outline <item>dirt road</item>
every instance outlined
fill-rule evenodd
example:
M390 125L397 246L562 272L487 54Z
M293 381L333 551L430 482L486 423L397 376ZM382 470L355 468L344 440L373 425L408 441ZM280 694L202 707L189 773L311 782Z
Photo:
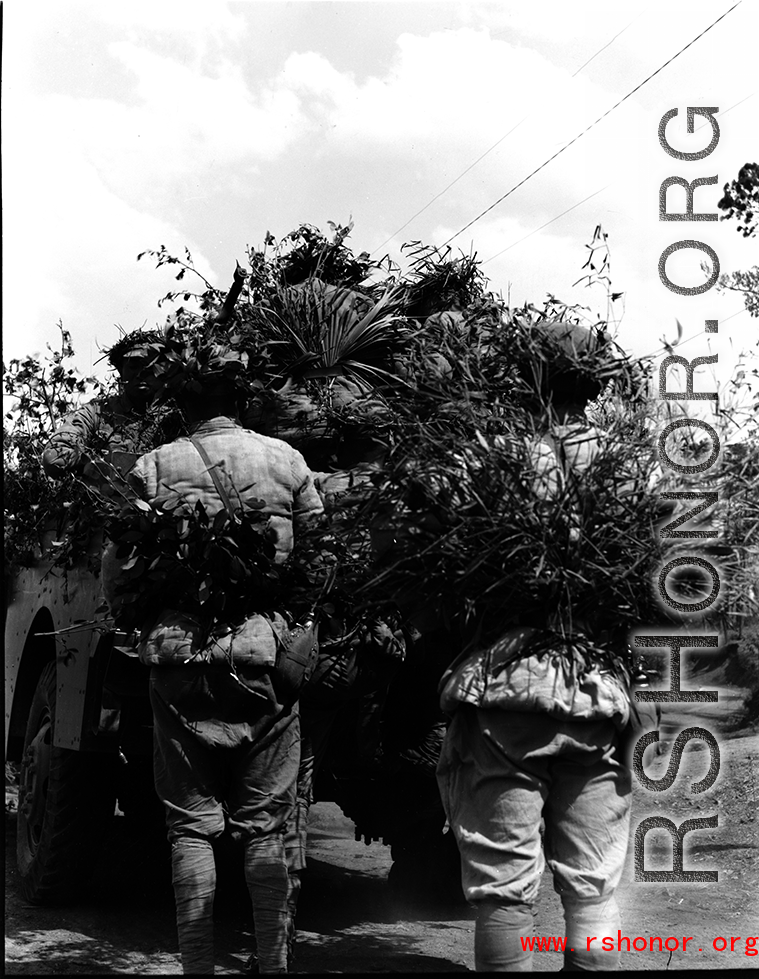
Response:
M719 825L686 838L685 869L719 869L718 882L670 883L634 883L633 846L619 895L626 937L646 939L646 950L623 953L624 969L757 968L759 957L748 953L746 938L759 935L759 737L754 729L719 734L721 771L713 787L700 795L689 794L690 784L707 773L709 755L703 742L692 741L684 752L681 773L668 793L651 793L635 782L633 830L646 815L664 815L680 825L684 819L719 814ZM310 860L301 901L296 971L303 973L463 972L473 970L473 912L463 903L443 897L411 900L393 892L385 880L390 866L389 849L375 843L368 847L353 840L353 826L332 803L319 803L313 808L310 829ZM15 814L6 819L6 971L12 975L172 974L179 971L167 850L160 837L131 833L123 818L117 819L87 901L75 907L50 909L26 906L19 894L15 866ZM232 852L223 863L217 902L217 973L239 975L250 946L251 923L247 895ZM546 875L537 912L537 935L563 935L560 904ZM719 719L729 715L722 702L710 723L701 704L698 714L668 716L662 734L670 741L681 728L701 722L715 731ZM671 849L663 832L653 842L647 865L671 868ZM562 954L552 951L535 953L535 971L558 971ZM649 936L678 937L678 948L671 953L649 950ZM660 778L667 769L669 750L645 766L650 778ZM682 952L682 937L694 938Z

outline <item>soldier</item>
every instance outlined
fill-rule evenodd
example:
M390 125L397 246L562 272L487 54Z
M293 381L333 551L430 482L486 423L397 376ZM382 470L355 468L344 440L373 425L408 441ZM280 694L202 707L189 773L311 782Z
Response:
M49 477L58 478L72 472L82 472L86 467L88 451L97 435L106 440L111 449L134 451L134 444L130 437L133 427L145 414L157 390L149 385L135 365L140 364L147 345L163 339L158 332L135 331L122 338L108 353L108 359L120 378L116 392L94 400L67 415L50 438L43 451L42 460L43 469Z
M632 781L623 749L632 711L628 679L603 668L577 669L578 660L600 636L595 622L561 621L547 609L544 616L510 628L500 640L452 666L443 679L441 706L452 715L437 770L442 799L460 850L463 887L467 900L476 905L475 962L477 971L529 971L532 953L523 940L532 937L534 904L545 863L540 830L541 818L545 823L544 848L564 909L567 941L564 970L603 970L618 967L618 953L601 950L602 938L615 937L621 922L615 896L627 853ZM598 382L567 370L547 373L539 382L551 410L543 416L544 434L533 450L537 494L552 500L578 475L590 467L599 450L597 434L585 418L585 408L602 390ZM579 328L573 327L568 342L578 344Z
M107 351L107 359L118 375L118 387L116 392L94 400L66 416L49 440L43 451L42 464L47 476L60 478L68 473L86 471L87 451L97 435L107 441L110 450L135 451L134 429L162 389L159 377L145 369L158 353L164 337L160 332L138 330L125 335ZM238 263L233 278L233 283L222 305L204 318L181 309L168 318L165 330L170 332L174 323L204 323L206 327L220 326L230 320L245 281L245 274ZM162 438L167 441L178 433Z
M212 912L215 887L215 868L212 841L226 829L245 845L245 875L252 902L259 970L263 973L288 971L287 874L283 833L294 806L299 757L299 727L297 706L276 666L277 631L260 615L251 615L229 644L238 684L230 685L230 672L213 663L192 662L196 637L192 616L171 617L168 613L144 629L139 651L142 661L151 665L150 695L154 715L155 785L165 808L171 851L180 949L184 973L214 973ZM322 512L322 504L302 455L286 443L241 428L233 397L209 387L196 396L181 396L191 435L147 453L138 460L130 478L143 501L160 504L179 497L192 506L201 501L210 515L220 512L231 492L242 504L248 499L262 499L276 549L275 565L283 563L292 550L294 534ZM119 562L110 545L103 562L104 593L118 618L120 589Z

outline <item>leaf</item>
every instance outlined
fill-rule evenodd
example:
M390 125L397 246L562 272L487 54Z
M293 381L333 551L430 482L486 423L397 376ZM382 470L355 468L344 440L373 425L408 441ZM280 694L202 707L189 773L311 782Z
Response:
M125 605L132 604L144 598L142 594L134 592L119 592L118 595L120 605Z
M475 436L480 445L487 451L491 451L491 447L480 431L476 429Z
M209 578L205 578L200 585L198 589L198 600L201 605L205 604L208 601L212 594L212 580Z

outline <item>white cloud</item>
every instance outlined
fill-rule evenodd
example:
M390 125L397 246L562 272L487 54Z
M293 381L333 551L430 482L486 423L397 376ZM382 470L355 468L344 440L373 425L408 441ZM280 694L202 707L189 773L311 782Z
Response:
M169 38L176 44L178 40L185 44L189 43L196 53L196 67L200 67L203 57L208 54L213 44L217 46L243 39L248 28L239 4L230 3L225 0L132 0L128 3L91 1L86 5L90 14L100 21L130 31L135 39L157 34Z
M131 105L103 100L56 97L57 110L68 119L74 139L108 184L130 198L146 198L154 203L182 177L214 166L227 167L277 157L300 135L305 124L295 96L285 90L266 89L255 99L247 89L240 68L227 64L216 77L200 74L187 66L125 41L109 45L110 54L131 70L137 82Z
M111 344L118 337L117 323L127 330L162 321L165 315L155 307L156 299L175 284L170 272L155 272L149 262L135 262L138 252L165 244L169 249L180 253L184 245L194 246L179 229L126 203L108 189L97 169L79 149L68 128L68 116L59 114L55 100L36 104L33 126L23 127L23 152L6 152L4 163L6 186L24 189L24 193L7 194L4 203L4 233L11 246L4 251L4 348L6 360L39 351L56 338L55 324L60 317L72 332L80 366L87 372L100 355L98 346ZM16 149L22 145L17 114L5 119L6 137ZM200 269L214 275L198 246L194 256Z
M397 56L391 69L384 77L372 77L359 86L352 77L336 71L322 55L313 52L292 54L285 67L284 81L324 114L328 124L336 129L341 140L361 139L358 150L368 143L402 151L401 141L431 141L453 144L476 140L484 144L490 132L497 137L533 110L550 107L552 123L549 132L542 120L529 131L548 144L571 132L591 111L605 104L601 93L582 78L572 82L566 72L552 65L535 52L503 41L491 41L486 31L463 29L420 37L402 33L397 42Z
M440 244L585 128L708 22L712 11L699 2L688 16L652 5L543 4L538 9L523 3L465 4L469 27L416 35L404 30L405 4L367 5L366 32L379 17L399 23L391 57L366 63L359 76L335 67L343 62L305 31L330 4L302 4L304 30L293 34L288 57L266 71L250 58L244 42L259 28L276 31L275 5L161 2L70 4L95 39L100 76L110 84L94 98L85 78L69 91L64 57L40 94L31 82L43 76L30 42L9 58L5 86L6 279L31 294L37 322L50 327L59 315L81 317L90 336L122 317L138 323L154 314L154 298L169 287L135 259L136 252L159 244L206 253L222 269L241 241L259 242L267 227L281 234L305 220L356 218L356 248L374 248L518 124L517 128L399 235L393 245L416 238ZM496 286L514 282L514 294L539 302L547 290L563 296L580 273L584 244L598 220L610 231L616 285L628 291L633 342L648 343L674 322L674 300L661 297L655 261L665 243L656 211L658 184L675 169L659 148L655 129L662 111L676 104L730 105L749 93L750 66L730 52L716 30L455 241L487 259L608 183L613 186L484 267ZM692 177L718 171L721 183L737 172L747 140L736 136L748 117L746 106L727 117L721 149ZM642 15L578 77L571 73L641 11ZM48 45L63 16L60 6L39 5L53 19L44 29ZM29 270L41 249L52 258L40 283ZM748 264L724 241L724 269Z

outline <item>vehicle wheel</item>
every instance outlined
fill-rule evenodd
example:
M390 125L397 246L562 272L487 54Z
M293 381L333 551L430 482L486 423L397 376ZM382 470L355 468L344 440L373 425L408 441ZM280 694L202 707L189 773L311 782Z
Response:
M17 860L23 896L32 903L56 903L74 898L94 871L96 857L115 812L115 757L84 753L53 746L56 706L56 669L54 661L44 668L32 700L26 732L19 781L19 805L17 825Z

